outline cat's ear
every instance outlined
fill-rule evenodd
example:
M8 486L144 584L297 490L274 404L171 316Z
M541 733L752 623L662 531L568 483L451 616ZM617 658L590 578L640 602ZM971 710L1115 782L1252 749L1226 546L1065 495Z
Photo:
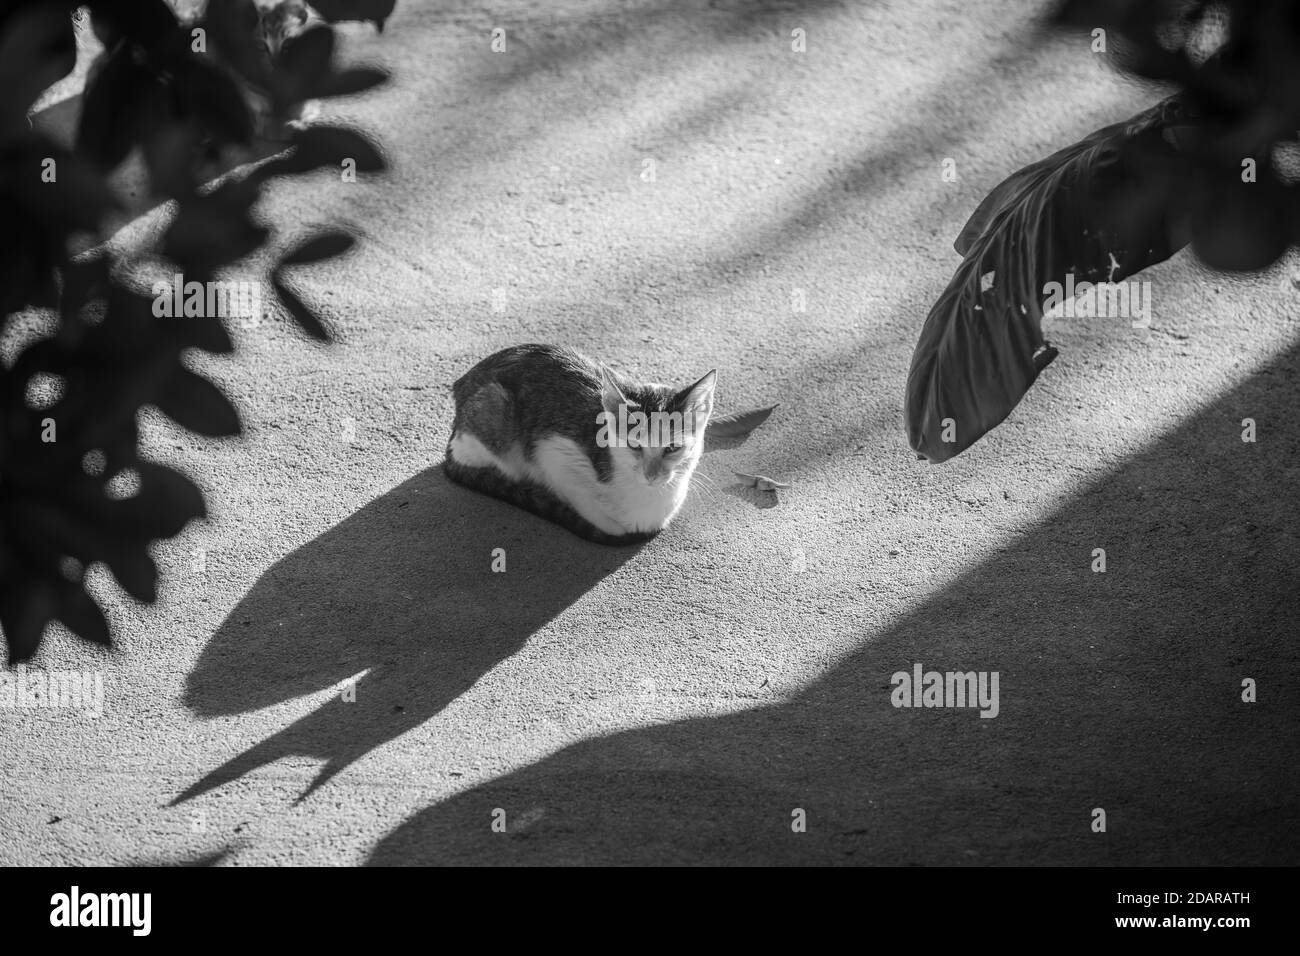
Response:
M601 364L601 381L602 403L605 409L613 413L617 413L619 407L632 405L615 381L612 373L605 365Z
M693 409L697 418L706 420L713 410L713 397L716 380L716 369L710 371L697 382L678 393L677 400L683 411Z

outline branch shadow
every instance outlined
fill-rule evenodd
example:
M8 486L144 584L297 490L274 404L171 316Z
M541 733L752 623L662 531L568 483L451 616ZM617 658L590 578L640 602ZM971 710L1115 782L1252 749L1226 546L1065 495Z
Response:
M1300 564L1293 489L1300 478L1300 418L1286 411L1295 405L1298 345L1071 500L880 634L867 634L827 674L781 702L736 714L656 725L589 740L420 811L376 845L369 864L955 864L1294 865L1300 861L1300 652L1294 639ZM1000 714L982 720L974 709L895 709L890 676L917 662L929 669L1000 673ZM1259 421L1259 442L1242 442L1244 417ZM1242 701L1244 678L1258 682L1258 703ZM1097 546L1107 550L1106 573L1090 568ZM507 832L492 832L494 809L506 810ZM806 811L807 832L792 832L792 813ZM1096 808L1107 811L1107 832L1092 831ZM861 567L864 578L888 572L888 567Z
M185 703L198 716L208 718L238 714L334 687L339 691L302 718L206 774L171 802L178 804L288 756L312 757L324 763L299 802L364 754L431 719L492 668L523 647L530 636L640 550L597 546L520 510L454 485L437 465L413 477L274 564L238 604L211 639L187 681ZM493 572L493 551L504 549L505 573Z

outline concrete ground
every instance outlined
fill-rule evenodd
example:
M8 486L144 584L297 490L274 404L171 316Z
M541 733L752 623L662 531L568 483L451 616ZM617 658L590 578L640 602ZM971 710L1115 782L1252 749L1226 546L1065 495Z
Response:
M300 271L298 286L339 334L335 347L309 345L279 313L237 335L236 356L196 362L228 388L247 424L243 440L203 441L151 416L144 424L148 453L193 475L209 496L211 518L155 549L165 583L157 606L137 606L96 573L120 647L108 655L54 633L35 665L104 672L107 712L0 710L0 861L29 864L691 863L1228 864L1300 862L1296 609L1300 569L1293 491L1300 483L1295 260L1257 277L1216 277L1184 254L1149 272L1155 304L1151 330L1103 319L1064 322L1051 336L1061 355L1005 424L949 465L916 461L900 421L905 374L922 321L958 262L950 244L984 193L1009 172L1159 98L1107 72L1082 39L1036 44L1021 1L775 2L681 0L400 3L385 32L346 26L345 56L389 65L395 82L333 109L381 138L394 167L387 177L340 185L331 174L279 186L264 205L282 246L316 222L350 221L367 235L349 259ZM449 383L484 354L523 340L571 344L633 375L686 382L716 366L721 411L782 403L746 443L707 454L684 512L668 532L638 550L601 549L536 518L447 483L438 468L450 421ZM891 707L890 674L924 668L999 672L1000 713ZM770 475L794 486L774 497L740 489L732 470ZM159 227L160 209L128 225L123 241ZM1241 701L1243 678L1257 681L1257 703ZM506 29L507 51L490 50L494 27ZM1245 417L1257 421L1258 441L1240 440ZM1107 572L1091 571L1095 547L1107 550ZM806 53L791 52L793 29L806 30ZM506 573L491 572L494 548L506 550Z

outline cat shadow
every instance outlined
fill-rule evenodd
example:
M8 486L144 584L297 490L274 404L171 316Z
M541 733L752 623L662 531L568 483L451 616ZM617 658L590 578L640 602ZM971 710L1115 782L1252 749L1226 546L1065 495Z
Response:
M636 553L640 546L613 548L591 544L535 516L449 482L439 464L411 478L282 559L265 572L212 636L187 680L184 703L200 718L219 718L256 710L336 687L338 691L301 718L204 775L171 802L176 805L288 756L324 761L300 801L354 761L433 717L496 665L520 650L532 635Z
M1242 416L1295 407L1300 345L1296 345L1019 529L1000 546L924 595L921 581L845 544L850 562L825 569L844 578L847 612L868 614L874 579L922 593L898 618L850 626L847 647L811 605L799 651L770 654L763 671L722 678L713 693L771 684L753 707L700 713L694 703L680 718L587 736L528 765L429 803L381 840L367 862L372 865L744 865L862 863L894 865L1294 865L1299 859L1300 697L1291 692L1300 663L1294 638L1300 555L1291 488L1299 478L1300 416L1269 413L1257 444L1242 442ZM984 719L970 707L909 708L896 698L897 680L920 668L1001 674L997 719ZM515 822L500 834L484 823L499 811ZM801 656L834 640L821 667ZM1098 809L1109 815L1110 833L1095 830ZM1098 573L1095 548L1103 548L1110 564ZM944 506L936 501L929 520L943 521ZM916 573L934 575L933 561Z
M233 847L227 846L216 850L178 857L151 857L138 860L131 863L131 867L169 867L209 868L221 866L231 859L235 851Z

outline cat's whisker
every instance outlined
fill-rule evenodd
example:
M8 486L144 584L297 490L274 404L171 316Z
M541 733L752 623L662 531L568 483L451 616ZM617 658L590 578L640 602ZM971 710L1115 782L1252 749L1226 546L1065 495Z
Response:
M714 478L696 470L692 479L699 482L696 486L703 495L712 499L716 500L722 497L721 489Z
M696 471L693 477L700 480L705 483L705 487L708 487L714 489L718 488L716 480L712 477L700 471Z

